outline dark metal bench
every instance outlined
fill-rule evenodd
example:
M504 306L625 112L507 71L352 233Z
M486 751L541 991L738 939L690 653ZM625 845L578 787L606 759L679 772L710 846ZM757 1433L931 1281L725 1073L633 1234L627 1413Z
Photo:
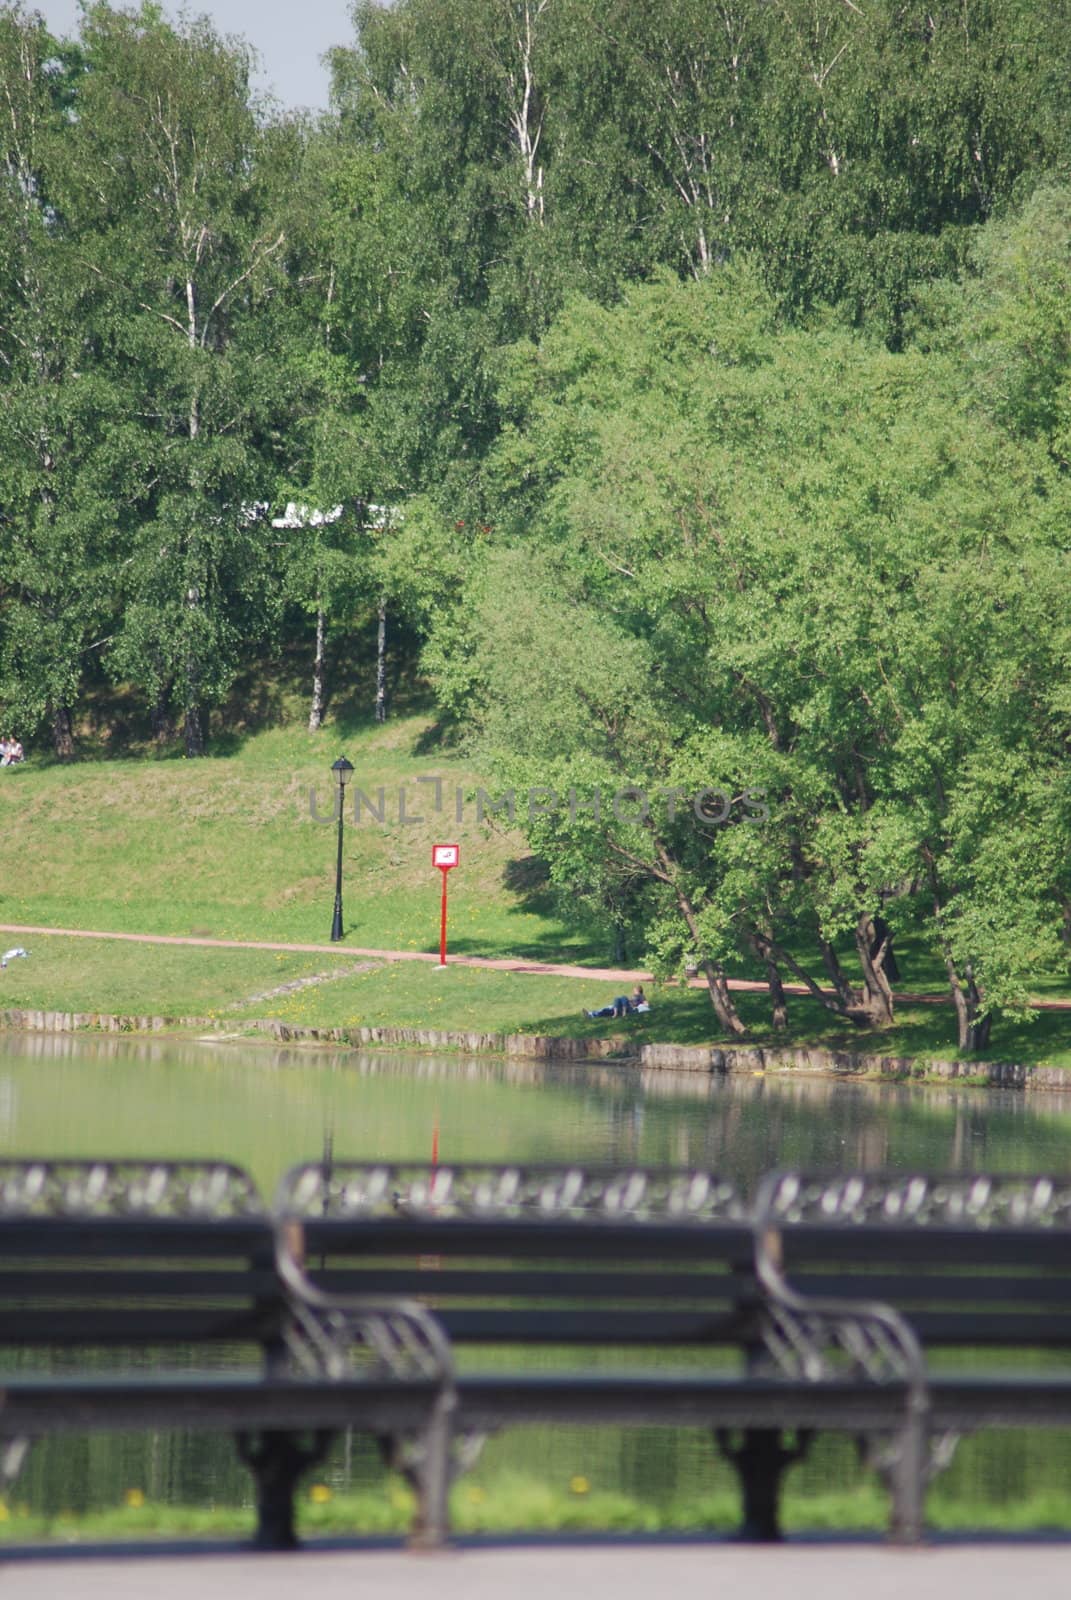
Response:
M486 1433L508 1425L545 1422L683 1425L710 1429L742 1481L745 1533L758 1538L777 1537L780 1480L811 1429L828 1428L892 1436L906 1468L893 1474L894 1527L906 1539L917 1534L914 1460L921 1448L924 1399L921 1356L909 1330L883 1306L842 1302L800 1309L790 1291L756 1279L752 1219L733 1186L707 1173L524 1166L312 1163L287 1173L275 1200L282 1236L294 1262L330 1302L370 1294L419 1298L441 1326L457 1355L456 1392L449 1420L451 1475L471 1464ZM421 1442L395 1431L381 1441L385 1455L420 1487ZM423 1507L423 1525L445 1527L445 1506ZM554 1348L568 1354L541 1368L539 1355Z
M967 1174L864 1173L843 1175L781 1172L766 1178L755 1203L759 1270L768 1289L792 1295L800 1307L819 1302L826 1307L867 1294L894 1309L911 1328L926 1358L925 1449L918 1463L920 1508L928 1480L951 1460L959 1436L986 1427L1071 1426L1071 1182L1068 1177ZM994 1365L997 1355L1021 1357L1029 1352L1060 1358L1038 1367ZM885 1470L894 1466L883 1446Z
M405 1429L427 1441L428 1502L443 1500L432 1474L446 1469L442 1418L452 1401L452 1357L439 1329L423 1308L367 1296L359 1303L327 1305L286 1256L277 1264L275 1226L248 1175L225 1162L39 1161L0 1162L0 1483L16 1476L31 1440L44 1434L163 1427L232 1431L256 1482L258 1545L280 1549L294 1544L293 1497L300 1473L320 1459L335 1432L352 1425L378 1434Z

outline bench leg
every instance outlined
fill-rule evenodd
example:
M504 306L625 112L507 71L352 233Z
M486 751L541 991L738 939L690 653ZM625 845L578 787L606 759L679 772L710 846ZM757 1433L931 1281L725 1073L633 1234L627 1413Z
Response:
M449 1491L454 1471L454 1445L452 1425L454 1400L450 1393L439 1397L425 1428L417 1435L389 1436L379 1439L381 1453L388 1468L399 1473L409 1485L417 1499L409 1534L409 1545L415 1549L438 1549L447 1544L450 1536Z
M898 1544L917 1544L923 1541L925 1493L929 1479L950 1460L955 1448L956 1435L945 1435L931 1447L925 1404L912 1400L902 1425L895 1432L869 1436L859 1440L862 1465L876 1471L891 1499L889 1539Z
M31 1440L24 1436L0 1437L0 1491L8 1491L18 1478L30 1449Z
M741 1486L743 1505L743 1519L740 1538L760 1542L775 1542L781 1538L780 1519L780 1496L782 1479L787 1468L801 1459L810 1447L812 1436L808 1430L800 1430L794 1446L785 1445L781 1429L745 1429L736 1443L729 1430L720 1429L714 1434L720 1452L736 1470Z
M322 1460L330 1445L333 1435L326 1431L316 1431L308 1441L293 1433L268 1430L254 1434L242 1433L237 1436L237 1447L240 1458L254 1476L257 1513L257 1527L253 1542L256 1549L268 1551L292 1550L300 1547L294 1524L294 1498L299 1479L307 1469Z
M912 1412L894 1442L888 1481L892 1502L890 1537L895 1543L916 1544L923 1538L924 1495L927 1472L927 1440L924 1416Z

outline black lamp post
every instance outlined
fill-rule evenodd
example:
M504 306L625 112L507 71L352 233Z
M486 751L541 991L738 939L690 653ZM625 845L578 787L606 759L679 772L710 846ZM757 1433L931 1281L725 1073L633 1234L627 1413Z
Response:
M338 818L338 838L335 900L331 936L333 942L341 940L343 936L342 909L342 865L345 786L354 769L345 757L340 757L332 766L338 788L337 798Z

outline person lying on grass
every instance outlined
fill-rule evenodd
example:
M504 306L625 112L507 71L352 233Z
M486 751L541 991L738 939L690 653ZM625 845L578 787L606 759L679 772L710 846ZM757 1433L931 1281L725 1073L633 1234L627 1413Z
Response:
M617 996L610 1005L597 1010L585 1010L585 1015L590 1018L619 1017L648 1012L650 1005L645 995L642 985L637 985L631 996Z

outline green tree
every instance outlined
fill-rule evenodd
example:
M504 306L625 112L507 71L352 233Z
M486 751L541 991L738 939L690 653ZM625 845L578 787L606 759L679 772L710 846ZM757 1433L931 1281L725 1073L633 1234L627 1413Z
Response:
M1071 467L1071 187L1042 184L1011 217L993 223L980 235L973 258L975 274L965 287L959 312L960 333L972 357L974 387L982 403L1002 424L1023 436L1045 440L1061 468Z
M280 217L289 153L286 141L260 126L248 91L249 52L218 37L204 19L172 28L152 6L121 14L101 5L88 8L82 29L87 72L79 97L75 173L94 173L92 184L72 184L64 204L78 232L84 262L107 304L108 369L133 390L153 463L153 488L126 571L124 622L112 652L113 670L141 684L158 704L173 699L183 715L186 754L199 755L204 749L203 707L227 688L242 644L265 630L277 591L263 519L255 514L276 465L273 431L285 409L286 373L273 358L272 311L286 236Z
M122 535L130 529L147 476L128 395L115 385L101 361L96 305L63 202L76 170L69 113L82 68L76 51L56 44L39 16L6 6L0 12L0 287L0 616L0 693L10 718L28 737L47 721L56 753L66 759L74 750L74 713L91 653L103 647L115 624L114 588Z
M873 1025L893 1018L890 953L896 934L920 929L947 967L966 1049L993 1010L1021 1008L1030 976L1052 954L1061 912L1057 851L1047 834L1063 801L1052 690L1064 646L1066 486L1041 445L1014 440L971 406L957 357L875 351L845 332L784 329L750 273L733 269L688 289L669 281L635 292L614 312L578 302L539 346L515 353L506 405L514 417L482 477L501 553L474 569L445 648L427 653L446 695L475 714L504 773L568 788L573 767L605 785L681 791L766 789L770 818L760 828L735 815L710 827L649 818L622 834L618 818L538 822L540 850L568 877L591 883L615 858L659 886L647 933L663 965L709 961L714 981L734 961L763 959L776 1013L784 1009L775 976L787 969L832 1013ZM997 773L1020 820L1014 839L971 823ZM1027 780L1026 750L1043 745L1045 777Z

